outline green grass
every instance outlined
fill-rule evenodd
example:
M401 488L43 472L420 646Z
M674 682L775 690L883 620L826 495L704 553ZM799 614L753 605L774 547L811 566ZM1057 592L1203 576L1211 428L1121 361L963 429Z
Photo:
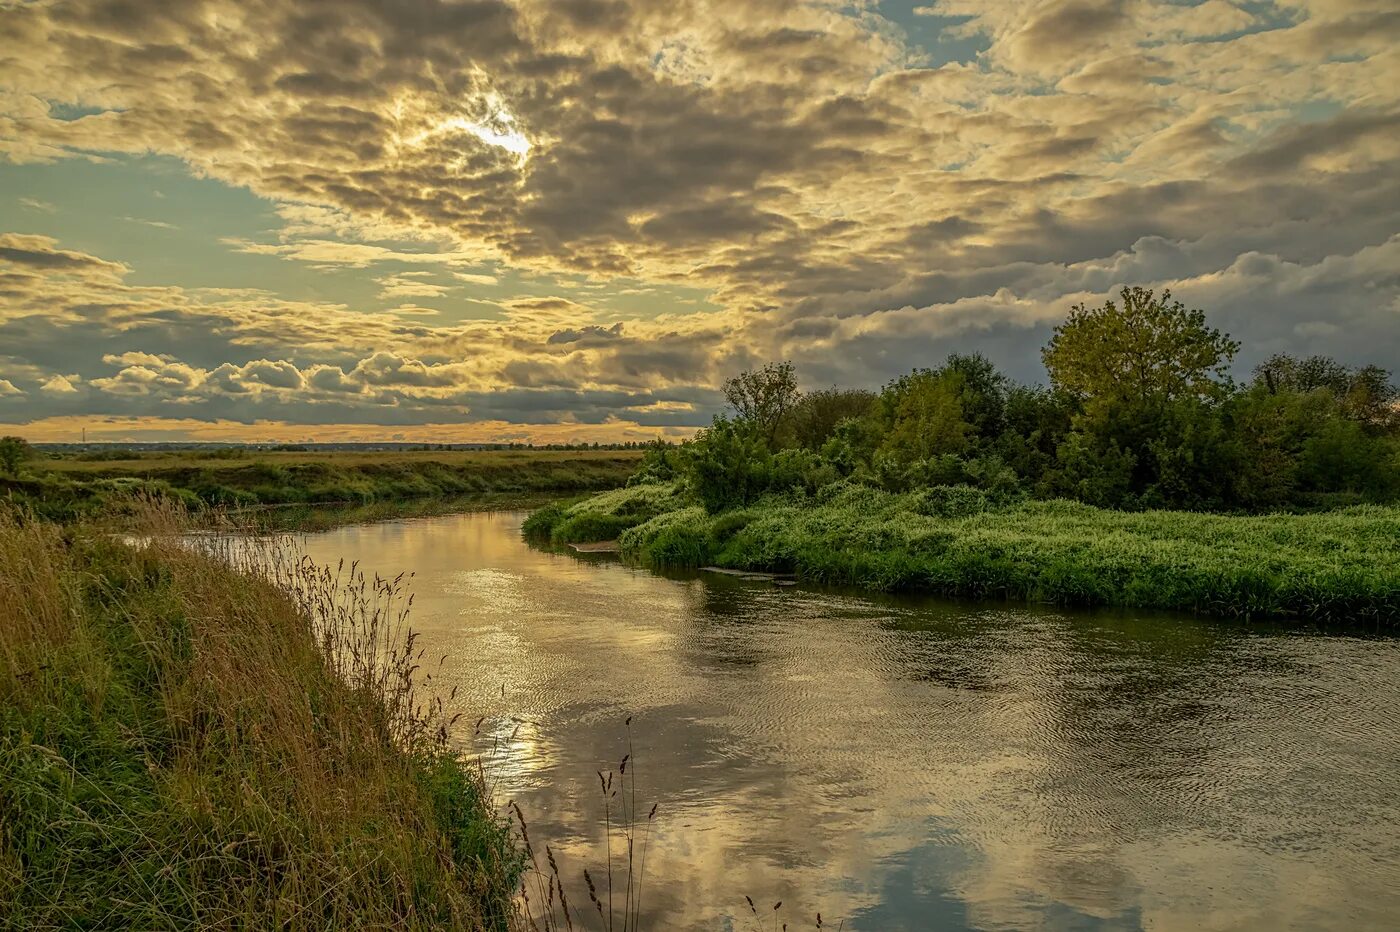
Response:
M527 539L540 543L560 544L615 540L625 531L654 517L679 507L681 500L674 486L668 484L644 483L602 493L580 500L553 503L532 513L523 524L522 531Z
M448 749L444 706L417 698L411 668L417 661L392 583L375 582L361 591L276 549L239 553L242 572L229 567L230 551L217 556L155 539L145 548L0 512L0 927L32 929L359 928L506 928L522 863L505 828L493 814L477 771Z
M857 485L836 484L813 499L769 499L747 508L712 515L683 501L670 486L628 488L573 505L554 521L560 528L587 509L615 515L646 511L628 496L652 503L673 502L673 506L625 530L619 539L624 557L653 566L717 565L731 568L791 572L809 581L882 590L913 590L953 596L1043 602L1063 605L1155 608L1218 616L1306 618L1322 623L1373 623L1392 627L1400 621L1400 507L1356 506L1326 513L1237 516L1167 511L1119 512L1066 501L996 503L972 489L946 487L899 495Z
M21 478L0 478L0 501L8 500L53 520L72 520L102 513L134 495L163 495L191 506L248 507L295 504L338 504L361 505L491 493L572 493L596 491L622 485L638 464L640 454L633 451L500 451L352 452L259 452L241 456L207 457L165 455L118 459L85 460L76 458L32 461Z

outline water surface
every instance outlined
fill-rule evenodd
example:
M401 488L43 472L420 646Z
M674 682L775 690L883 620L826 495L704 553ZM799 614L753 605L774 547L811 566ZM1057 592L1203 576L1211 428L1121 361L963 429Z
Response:
M575 910L587 904L581 868L603 880L603 812L596 771L615 768L626 750L625 718L631 714L639 810L659 802L644 884L645 929L753 928L745 894L795 929L845 921L845 929L1343 929L1396 927L1400 912L1400 641L1152 615L1064 613L1041 608L866 597L703 574L658 575L605 558L541 552L519 541L520 513L497 511L348 527L309 536L307 548L318 560L354 559L386 576L413 570L414 620L430 656L449 654L434 688L456 688L469 721L486 714L478 746L503 745L490 764L500 798L521 805L537 848L548 840L560 857Z

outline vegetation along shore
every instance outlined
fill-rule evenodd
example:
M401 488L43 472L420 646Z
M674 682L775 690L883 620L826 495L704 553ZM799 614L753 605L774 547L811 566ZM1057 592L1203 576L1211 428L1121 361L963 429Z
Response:
M875 392L835 389L800 394L791 365L774 363L731 380L723 387L733 409L685 445L653 447L627 488L538 510L524 524L531 540L565 543L619 539L624 556L657 566L703 565L788 572L819 582L1064 604L1161 608L1225 616L1288 617L1395 625L1400 619L1400 394L1380 367L1347 368L1327 358L1274 356L1241 385L1226 374L1238 344L1208 325L1203 313L1142 289L1125 289L1119 300L1075 309L1044 350L1049 387L1014 385L981 356L952 356L940 367L916 370Z
M257 451L238 449L138 454L120 450L45 458L13 438L5 438L11 451L0 459L0 498L52 519L68 520L101 514L137 494L162 495L194 508L209 506L232 508L278 505L405 505L460 496L491 494L572 493L614 488L636 469L641 455L635 450L333 451Z
M419 650L404 626L405 600L393 582L321 570L278 548L246 546L215 552L154 533L140 546L8 512L0 512L0 928L44 928L506 928L523 865L507 827L493 814L479 771L449 749L447 709L415 686Z

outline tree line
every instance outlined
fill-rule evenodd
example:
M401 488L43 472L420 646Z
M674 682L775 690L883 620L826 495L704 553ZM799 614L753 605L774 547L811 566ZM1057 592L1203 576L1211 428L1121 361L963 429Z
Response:
M1016 384L982 354L953 354L937 367L916 369L875 391L835 388L802 393L792 364L778 361L729 379L723 389L731 410L679 448L657 444L648 454L637 480L681 478L710 512L747 504L766 493L803 490L810 493L844 479L901 491L934 486L967 485L1010 497L1070 498L1110 508L1251 511L1320 507L1400 498L1400 395L1387 370L1377 366L1350 367L1324 356L1275 355L1256 368L1251 379L1239 384L1228 373L1240 344L1208 324L1204 312L1145 288L1127 288L1098 307L1076 306L1042 350L1049 386Z

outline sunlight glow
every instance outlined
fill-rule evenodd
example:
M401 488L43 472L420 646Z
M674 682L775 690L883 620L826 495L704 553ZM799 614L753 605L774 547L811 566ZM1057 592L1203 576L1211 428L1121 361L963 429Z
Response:
M469 120L464 117L452 117L439 124L434 130L434 134L458 132L465 132L490 145L505 149L519 156L527 156L531 148L531 143L515 126L513 119L503 114L497 114L492 123L482 123Z

